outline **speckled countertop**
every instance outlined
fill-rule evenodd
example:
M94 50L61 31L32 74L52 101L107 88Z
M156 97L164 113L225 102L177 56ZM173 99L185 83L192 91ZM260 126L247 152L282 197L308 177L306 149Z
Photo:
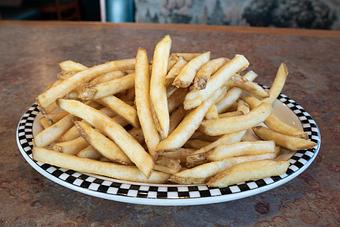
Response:
M261 226L301 226L305 225L322 226L340 226L340 97L340 32L289 30L173 25L113 25L94 23L64 23L8 22L0 21L0 153L0 226L45 225L78 226L76 225L107 226L236 226L256 225ZM241 200L212 205L181 207L158 207L126 204L96 198L72 191L47 180L29 166L20 155L15 142L15 133L16 125L21 115L47 84L54 80L58 70L57 63L66 59L71 59L87 65L91 65L114 59L134 56L137 47L146 47L150 54L156 41L165 34L171 34L173 41L173 51L192 52L211 50L214 56L231 56L237 53L245 54L252 64L252 68L260 75L258 82L269 85L273 78L277 67L283 61L287 63L290 73L284 92L303 106L315 119L320 126L322 137L321 151L313 164L299 177L276 189Z

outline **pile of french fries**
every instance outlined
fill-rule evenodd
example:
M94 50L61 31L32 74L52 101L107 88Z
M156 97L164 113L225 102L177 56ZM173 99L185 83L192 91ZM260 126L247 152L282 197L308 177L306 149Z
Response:
M154 50L152 61L149 61L146 50L139 47L135 58L131 59L117 60L90 67L69 60L59 63L61 70L56 81L37 97L37 102L42 113L39 121L43 129L34 136L33 158L37 161L81 172L90 173L128 181L151 183L204 184L214 187L221 187L285 173L289 165L289 155L283 155L283 148L293 151L315 147L315 143L306 139L306 133L285 123L272 113L272 106L283 88L288 72L285 64L281 64L270 90L266 90L253 81L258 75L252 71L246 71L249 65L248 59L241 55L237 55L230 59L226 58L210 59L210 52L200 53L171 53L171 39L168 35L158 42Z

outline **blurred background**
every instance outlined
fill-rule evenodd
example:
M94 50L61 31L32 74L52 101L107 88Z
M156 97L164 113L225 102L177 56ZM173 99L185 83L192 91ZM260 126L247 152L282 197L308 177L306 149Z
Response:
M0 0L0 19L9 20L57 20L68 21L72 20L113 22L160 23L181 23L192 24L229 25L273 27L311 28L320 29L340 29L340 0Z

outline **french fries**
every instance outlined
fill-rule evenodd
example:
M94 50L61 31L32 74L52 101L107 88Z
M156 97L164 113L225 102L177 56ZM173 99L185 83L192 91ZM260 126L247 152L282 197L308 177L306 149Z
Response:
M217 146L214 150L210 151L206 154L206 158L211 161L216 161L221 160L232 157L248 155L255 155L267 153L274 153L275 151L275 145L274 141L256 141L252 142L240 142L232 144L223 145Z
M203 121L201 127L203 132L209 135L213 136L231 133L247 129L253 127L262 122L269 116L272 110L271 104L265 103L260 103L262 104L252 110L247 114L239 116L209 120Z
M120 78L119 78L109 81L97 84L91 87L86 87L83 89L79 95L79 98L83 100L90 100L102 98L107 96L114 95L118 93L131 88L134 86L135 74L133 73Z
M291 136L285 135L264 127L258 126L259 127L254 127L253 130L258 137L265 140L271 140L275 141L276 144L280 146L294 151L313 148L316 144L315 142L308 140Z
M249 64L248 60L242 55L237 55L232 59L223 65L212 77L208 82L205 89L199 90L193 90L188 93L185 98L184 103L184 107L187 111L187 109L191 109L198 106L205 100L209 98L217 89L221 87L236 73L246 68Z
M228 90L227 94L216 104L216 105L218 113L222 113L228 109L230 107L240 98L242 91L240 88L235 87ZM253 71L249 71L242 77L245 79L249 81L253 81L258 75L254 72Z
M137 52L136 60L135 75L135 102L138 116L145 140L147 146L150 154L154 157L155 155L155 150L160 140L155 124L153 120L151 109L151 102L149 94L150 94L150 77L148 60L146 50L140 48Z
M186 116L181 122L167 138L161 141L157 147L158 151L174 149L182 147L188 139L192 136L195 131L200 125L205 115L208 110L215 102L218 98L226 92L226 88L221 88L215 92L210 98L206 100L197 108L193 110L189 113Z
M151 157L137 141L120 125L98 110L97 110L78 101L73 100L69 100L59 99L58 104L61 108L75 116L83 119L95 127L100 131L104 133L118 145L124 152L129 158L148 178L154 165L154 163Z
M209 61L210 57L210 52L208 51L196 57L191 60L183 67L178 75L174 80L173 83L174 86L184 88L189 87L193 81L197 72L202 65Z
M223 171L212 177L207 183L208 186L213 187L224 187L242 182L251 180L255 180L272 176L282 175L286 172L289 166L289 161L260 160L258 161L253 161L249 162L241 163Z
M165 82L165 78L167 73L168 61L170 52L171 44L171 38L167 35L159 42L157 44L154 51L152 69L150 85L150 92L151 102L154 113L154 121L157 121L156 125L160 125L158 129L160 134L163 139L168 136L170 123L169 122L169 115L167 97Z
M47 107L58 99L64 96L73 90L78 86L98 76L99 75L110 71L117 70L128 67L134 66L135 62L135 59L126 59L128 60L113 61L100 65L99 65L93 67L77 73L73 76L64 80L59 84L49 89L43 93L38 96L37 101L41 108L45 108Z
M75 124L82 137L94 148L103 156L109 159L110 160L124 164L128 164L132 162L129 159L119 147L112 141L103 135L97 130L92 128L91 126L84 122L78 121L76 121Z
M217 71L228 59L224 58L217 58L212 60L211 60L206 63L200 68L195 77L194 82L194 88L200 90L205 88L208 80L210 79L211 75Z
M76 171L88 173L96 174L113 178L117 179L137 182L156 183L165 183L170 175L163 173L156 171L151 171L149 177L147 177L140 170L133 166L128 166L117 164L105 162L98 161L85 158L81 158L70 154L61 153L43 148L33 147L33 158L38 161L42 162L68 169L72 169Z
M204 184L215 187L225 187L230 185L285 173L289 165L289 160L296 150L312 148L317 144L307 139L307 133L284 122L272 112L273 103L281 92L288 74L287 66L283 62L277 71L275 79L270 90L266 90L253 81L258 75L251 70L241 76L242 71L246 70L250 62L242 55L236 55L230 60L223 57L210 60L210 52L200 53L170 53L172 39L167 35L158 42L154 50L153 58L149 60L145 49L139 47L135 59L117 60L91 67L68 60L60 63L61 70L56 80L37 98L38 106L42 113L38 120L43 129L34 136L33 158L37 161L81 172L96 174L122 180L150 183L174 182L180 184Z

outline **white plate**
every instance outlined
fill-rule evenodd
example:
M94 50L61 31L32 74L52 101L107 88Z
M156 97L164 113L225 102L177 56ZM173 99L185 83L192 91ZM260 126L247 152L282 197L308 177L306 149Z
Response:
M320 133L315 121L302 107L282 93L279 97L280 102L276 101L274 105L274 111L277 116L287 123L295 127L303 129L308 135L311 140L318 144L312 149L297 151L290 159L290 165L286 173L280 176L275 176L254 181L249 181L223 188L211 188L203 185L148 184L122 181L104 177L69 170L34 161L32 158L32 144L33 134L39 130L38 124L36 123L39 116L39 111L36 104L33 104L21 118L17 128L16 138L19 149L26 161L36 170L41 174L52 181L70 189L90 195L106 199L129 203L153 205L193 205L217 203L239 199L261 193L279 186L291 180L296 177L306 169L314 160L320 148L321 140Z

